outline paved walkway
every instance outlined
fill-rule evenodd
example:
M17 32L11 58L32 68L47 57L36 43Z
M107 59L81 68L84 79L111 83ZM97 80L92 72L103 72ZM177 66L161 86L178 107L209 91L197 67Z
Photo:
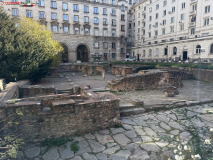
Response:
M44 152L46 148L40 147L39 143L27 145L22 152L19 153L19 159L24 160L82 160L150 160L168 160L169 156L178 145L163 140L159 137L166 135L172 137L176 136L186 144L192 136L186 131L186 127L192 125L190 121L197 127L205 126L208 127L213 127L213 114L208 114L213 112L213 104L197 106L180 109L181 110L186 110L185 115L187 115L188 119L181 113L175 109L167 111L152 112L123 118L121 120L123 127L117 128L112 128L91 134L87 134L77 137L73 137L74 141L79 141L78 145L80 148L77 153L72 152L69 145L74 142L67 142L66 146L56 147L55 146L45 153Z

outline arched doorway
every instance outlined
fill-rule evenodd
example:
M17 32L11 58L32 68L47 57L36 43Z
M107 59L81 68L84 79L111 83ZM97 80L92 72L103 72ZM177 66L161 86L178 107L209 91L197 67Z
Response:
M79 45L77 48L77 60L81 61L82 62L88 62L88 57L89 51L86 45Z
M63 63L67 63L68 61L68 47L64 44L62 43L61 45L64 49L65 50L61 52L62 57L62 61Z

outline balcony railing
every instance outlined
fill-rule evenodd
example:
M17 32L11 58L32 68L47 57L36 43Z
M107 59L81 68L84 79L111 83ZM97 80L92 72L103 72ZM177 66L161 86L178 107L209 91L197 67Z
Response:
M195 15L197 13L194 9L193 11L190 11L190 16L193 15Z
M191 4L194 3L195 3L199 0L191 0Z
M189 25L189 27L193 27L197 24L194 22L190 22Z

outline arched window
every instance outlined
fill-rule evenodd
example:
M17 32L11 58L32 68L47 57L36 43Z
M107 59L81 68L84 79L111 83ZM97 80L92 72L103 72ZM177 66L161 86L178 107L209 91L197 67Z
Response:
M197 45L196 50L196 54L200 54L201 52L201 46L199 45Z
M168 51L168 49L166 47L164 50L164 55L167 55Z
M149 52L149 56L152 56L152 50L150 48Z
M159 49L157 47L156 52L156 56L159 56Z
M213 44L211 44L210 49L210 53L212 53L213 55Z
M176 55L177 53L177 48L175 46L173 49L173 55Z
M146 53L144 49L143 51L143 57L145 57L145 53Z

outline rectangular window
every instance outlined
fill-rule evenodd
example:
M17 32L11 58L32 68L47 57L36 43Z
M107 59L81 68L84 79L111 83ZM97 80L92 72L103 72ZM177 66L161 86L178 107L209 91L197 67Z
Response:
M57 26L52 26L52 30L53 32L57 32Z
M107 29L104 29L103 32L103 36L107 37L105 36L109 35L107 33Z
M107 13L107 9L104 8L103 10L103 14L106 15Z
M114 48L115 50L116 46L116 43L113 42L112 44L112 48Z
M115 26L116 24L116 20L113 19L112 21L112 25ZM130 24L130 29L131 27L131 22Z
M116 15L116 10L112 10L112 15Z
M195 33L195 28L192 28L191 31L191 35L194 35Z
M151 29L151 24L149 24L149 29Z
M84 28L84 33L85 35L89 35L89 29L88 28Z
M115 5L115 0L112 0L112 4Z
M12 15L14 16L18 16L18 9L12 9Z
M94 29L94 35L97 36L98 36L98 29Z
M78 5L76 4L74 4L74 11L78 11Z
M98 18L94 18L94 23L97 24L98 24Z
M180 30L184 30L184 24L183 24L181 25L180 26Z
M181 14L181 20L185 20L185 14Z
M209 25L209 18L205 18L207 19L204 19L204 25Z
M182 3L182 9L185 9L185 3L186 2Z
M88 17L84 17L84 22L87 23L89 22L89 18Z
M51 4L51 8L56 8L56 2L53 2L52 0Z
M84 12L89 12L89 7L88 6L84 6Z
M159 8L159 4L156 5L156 10L160 9Z
M172 2L175 2L175 0L172 0Z
M52 13L52 19L56 19L56 13Z
M163 16L166 16L166 10L163 11Z
M158 36L158 31L155 31L155 36Z
M121 48L121 53L124 53L124 48Z
M171 27L171 33L174 32L174 27Z
M40 18L44 18L44 12L39 12L39 16Z
M115 37L116 35L116 31L114 30L112 30L112 37Z
M44 6L44 0L39 0L39 6Z
M158 13L156 13L156 19L158 19Z
M166 28L162 29L162 34L165 35L165 29Z
M121 15L121 20L124 21L125 19L125 15Z
M112 53L112 58L115 58L115 53Z
M106 48L104 49L108 48L108 46L107 42L104 42L103 44L103 48Z
M166 6L167 5L167 1L166 0L163 2L163 6Z
M140 25L140 21L138 21L138 25Z
M106 4L106 0L103 0L103 3Z
M95 42L95 48L98 48L99 47L99 43L97 42Z
M68 4L67 3L63 3L63 10L68 10Z
M192 5L192 10L194 10L192 11L197 10L197 4L193 4L195 5Z
M205 6L205 13L209 13L210 11L210 6Z
M79 28L77 27L73 28L75 29L75 33L76 35L79 34Z
M78 16L74 16L74 21L77 22L78 22Z
M171 17L171 23L175 23L174 22L175 17Z
M107 25L107 19L103 19L103 25Z
M63 15L63 20L66 21L68 20L68 15L63 14L65 15Z
M125 30L125 26L123 25L121 25L121 31L124 31Z
M149 21L153 20L152 19L152 16L149 16Z
M151 32L149 32L149 37L151 37Z
M98 8L96 6L94 9L94 13L98 13Z
M158 27L158 22L156 22L155 25L155 27Z
M32 17L32 11L26 11L26 16L28 17Z
M175 7L172 7L172 12L175 12Z
M66 26L64 26L64 33L67 34L68 32L68 27Z
M163 20L163 25L166 25L166 20Z

